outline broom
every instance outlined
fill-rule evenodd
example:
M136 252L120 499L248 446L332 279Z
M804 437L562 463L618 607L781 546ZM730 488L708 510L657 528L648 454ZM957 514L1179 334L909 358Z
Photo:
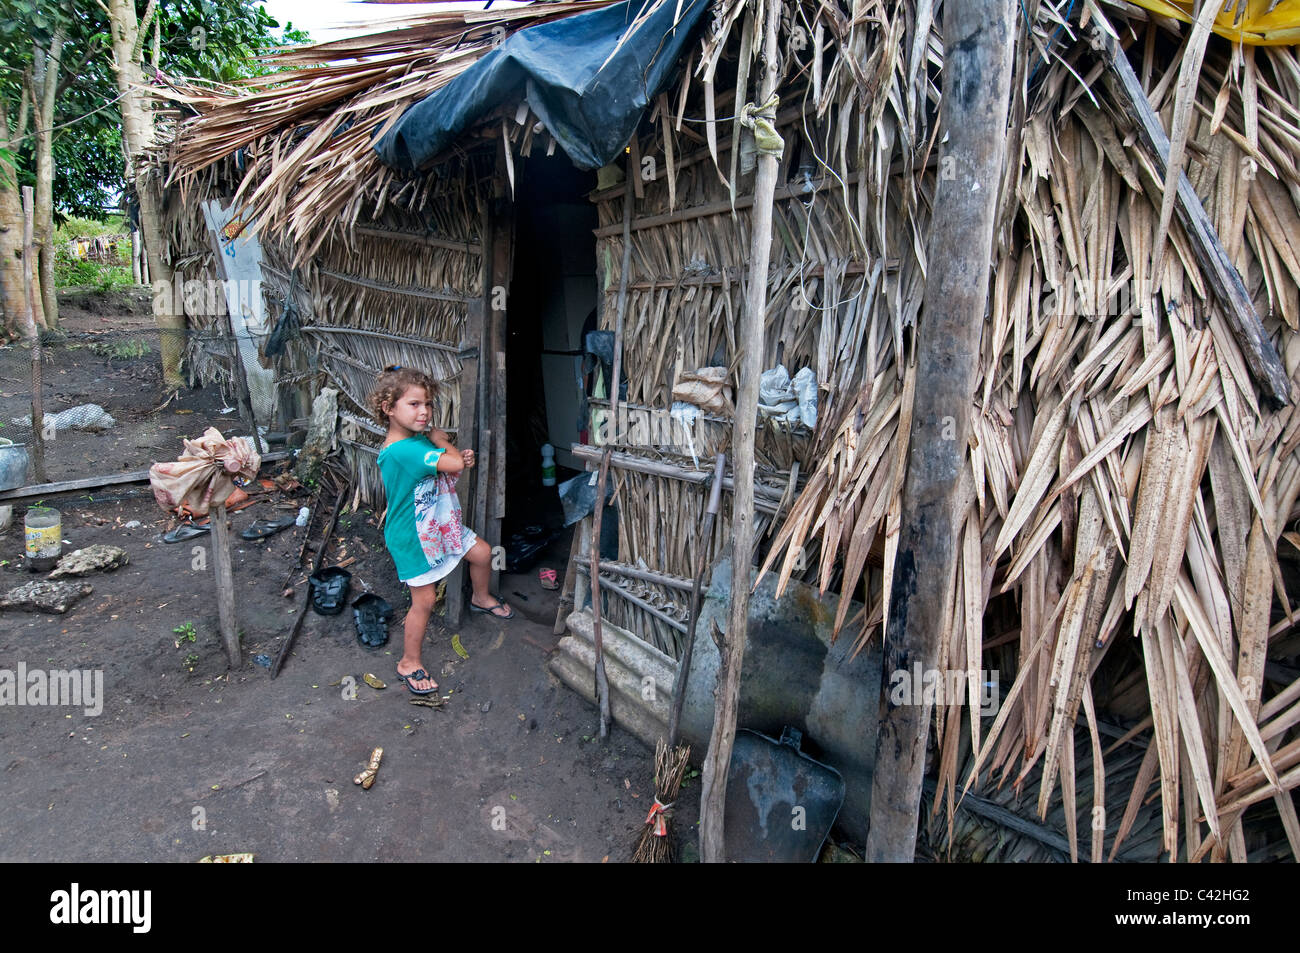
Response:
M719 506L726 455L717 453L709 500L706 511L704 531L700 538L697 568L692 591L690 622L677 677L669 724L669 738L666 743L661 737L656 747L655 772L656 796L632 856L633 863L667 863L673 860L673 846L669 838L668 817L679 792L689 759L690 747L676 744L690 663L699 608L699 595L706 563L708 545Z
M688 764L690 747L680 745L670 748L661 737L656 746L655 798L632 856L632 861L636 863L671 863L673 859L673 843L669 836L668 819L677 796Z

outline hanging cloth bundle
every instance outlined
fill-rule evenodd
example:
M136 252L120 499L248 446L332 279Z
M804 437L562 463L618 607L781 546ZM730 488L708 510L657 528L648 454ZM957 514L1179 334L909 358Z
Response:
M149 471L150 483L158 505L170 512L181 510L195 516L207 515L211 507L225 502L238 486L247 486L256 476L262 460L251 439L246 437L225 438L216 428L210 426L198 440L184 440L185 451L175 462L154 464Z

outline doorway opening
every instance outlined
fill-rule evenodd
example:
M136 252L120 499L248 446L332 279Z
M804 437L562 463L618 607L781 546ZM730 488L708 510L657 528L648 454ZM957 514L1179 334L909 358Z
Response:
M596 173L577 170L565 156L533 156L525 160L516 185L514 254L506 335L507 396L506 500L502 536L512 571L527 571L566 532L557 486L583 470L568 446L585 439L587 418L582 378L584 331L594 329L597 302L596 245L597 210L587 196L596 186ZM553 476L544 473L544 448L553 450Z

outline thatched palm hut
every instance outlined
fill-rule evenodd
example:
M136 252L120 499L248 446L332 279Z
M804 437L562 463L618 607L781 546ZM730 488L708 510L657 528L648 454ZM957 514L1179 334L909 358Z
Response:
M1004 698L996 719L970 719L961 698L935 708L932 832L967 856L1270 858L1300 849L1293 790L1300 785L1300 637L1293 628L1300 487L1300 422L1292 388L1300 358L1300 59L1268 17L1188 26L1185 4L1029 3L1017 48L1009 169L996 189L1000 206L977 388L966 408L972 428L956 578L930 580L946 594L939 668L1002 671ZM419 17L394 30L279 54L286 71L233 89L164 91L184 109L163 169L174 194L172 261L210 268L212 249L193 212L195 197L235 197L259 223L272 321L293 301L302 333L277 366L282 383L340 388L349 458L368 498L377 491L360 400L377 367L417 352L447 382L441 425L474 436L489 456L471 505L490 537L504 510L504 353L509 314L490 299L518 261L511 196L531 157L555 151L555 138L519 88L410 170L383 165L371 141L518 32L612 6L604 0ZM761 417L756 484L765 569L843 594L837 626L863 646L878 643L888 611L918 367L911 358L926 279L930 208L943 166L937 108L943 51L932 3L795 0L782 11L780 100L773 125L784 139L767 291L765 367L812 368L820 400L814 429ZM600 327L612 330L625 287L623 367L629 408L668 414L675 388L701 367L734 368L752 200L752 140L742 107L755 98L757 4L718 0L690 39L663 89L639 90L649 102L624 155L593 193ZM679 581L692 575L703 506L703 461L728 442L732 422L725 402L699 416L688 448L613 437L620 562L605 574L606 617L674 657L685 625ZM997 822L996 801L1020 814L1025 847L995 848L972 824ZM1139 89L1171 144L1163 156L1133 91ZM1162 183L1183 168L1192 189L1180 199ZM712 555L730 538L725 517L705 544ZM631 240L630 269L622 275L625 229ZM639 39L633 4L625 37Z

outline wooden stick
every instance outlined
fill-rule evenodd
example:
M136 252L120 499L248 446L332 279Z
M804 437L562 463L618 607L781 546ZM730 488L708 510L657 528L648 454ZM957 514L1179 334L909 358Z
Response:
M730 215L732 211L732 202L724 200L683 209L675 212L652 215L636 219L630 226L632 231L679 223L713 215ZM773 201L796 199L806 201L803 183L783 186L775 191ZM827 177L813 183L813 191L819 191L833 187L841 187L840 181L832 177ZM618 235L619 226L611 225L594 230L597 239ZM734 208L738 211L750 207L755 203L754 196L737 197ZM853 172L843 178L844 186L857 184L860 176L858 172Z
M1214 294L1219 301L1252 375L1270 404L1277 408L1291 404L1291 386L1289 377L1263 327L1238 271L1231 261L1187 176L1179 169L1175 211L1190 241L1194 255ZM1152 155L1158 173L1166 179L1170 147L1169 139L1126 55L1112 35L1103 29L1099 34L1105 59L1111 70L1110 86L1126 112L1135 120L1144 145ZM1094 15L1102 20L1102 14L1094 8Z
M706 484L710 478L710 470L698 470L661 461L652 460L625 453L614 451L611 456L611 466L619 468L694 484ZM782 493L755 483L754 490L757 509L774 514L784 497ZM573 455L587 464L598 465L602 455L599 448L574 443L570 448ZM722 479L722 489L733 493L735 488L734 476L727 476Z
M601 571L612 573L633 579L649 582L684 591L690 591L693 585L692 580L664 573L633 566L618 561L600 560L599 567Z
M230 670L239 670L242 661L235 612L235 596L230 548L230 537L225 502L214 506L211 515L211 523L213 528L215 585L221 636Z
M716 684L713 726L703 767L700 818L700 852L703 863L719 863L725 861L724 812L729 767L735 735L741 674L747 630L751 567L755 539L754 512L755 440L759 381L764 361L764 320L768 270L771 251L773 209L779 160L775 154L758 154L751 224L750 272L736 345L743 350L736 374L737 394L733 441L733 472L736 484L732 496L733 580L729 618ZM777 89L779 62L777 40L780 4L768 4L764 45L765 68L758 103L768 102Z
M34 285L32 270L34 201L32 187L25 185L22 189L22 199L24 214L23 276L26 305L25 316L27 332L31 341L32 367L31 375L32 395L31 409L32 413L33 449L32 463L36 483L46 483L45 463L42 364L43 360L40 331L35 322L35 308Z
M365 329L342 327L329 327L317 325L308 325L301 328L304 333L338 334L366 336L390 341L408 346L437 349L459 354L462 350L462 346L452 345L436 341ZM473 346L477 349L477 341ZM482 301L475 299L481 305Z
M463 355L459 383L458 428L473 435L477 415L478 382L480 370L479 350L484 314L484 302L481 297L470 300L460 348ZM449 576L445 591L446 609L446 624L454 629L460 626L464 609L464 587L467 570L462 559ZM462 472L457 485L457 493L463 512L472 512L475 486L479 485L477 466L472 473Z
M357 286L371 288L385 293L458 303L468 301L467 296L463 294L437 291L415 287L397 286L325 268L319 267L319 273L332 279Z
M997 200L1007 156L1007 123L1017 22L1015 0L985 0L944 6L944 66L940 121L955 176L938 180L927 257L930 264L917 334L917 376L898 544L884 640L880 710L866 856L869 862L912 862L914 858L931 704L895 705L890 698L890 673L918 666L930 672L937 664L945 592L950 588L956 569L958 531L966 515L961 476L967 465L970 410L979 369Z
M566 566L566 571L553 628L553 635L560 635L567 627L567 616L575 607L576 583L576 575L580 565L578 559L583 535L581 526L575 526L571 541L570 553Z
M302 608L288 637L281 647L272 663L271 670L271 679L276 678L284 664L301 629L309 609L311 598L311 587L308 585ZM313 562L312 575L318 572L328 549L341 507L351 483L346 481L338 494L319 549Z
M358 225L355 229L356 234L385 240L403 241L426 246L462 252L473 255L482 254L482 248L478 243L462 242L416 233L390 229Z
M676 630L684 634L688 633L688 626L680 621L670 616L662 609L637 596L623 588L619 583L615 582L605 586L604 591L615 593L631 603L655 616ZM589 565L577 564L577 572L591 577L591 569Z
M609 688L604 662L600 610L600 584L599 579L600 531L605 501L606 488L612 451L608 446L603 452L598 478L590 557L590 580L592 590L596 691L600 712L599 738L607 738L610 716ZM611 375L608 392L612 403L618 400L621 382L623 326L627 303L627 290L631 260L631 225L634 196L638 190L640 168L636 158L636 136L634 131L632 138L633 152L626 168L625 196L623 215L623 246L616 314Z
M609 465L610 450L606 449L599 473L591 543L589 554L590 564L588 571L592 594L592 605L595 654L595 690L600 712L599 737L603 739L607 737L610 718L610 706L607 674L604 666L599 572L600 532L605 501L604 497Z
M128 483L149 481L149 470L141 470L119 474L89 477L76 480L54 483L34 484L0 492L0 502L20 501L25 499L40 498L60 493L84 489L90 489ZM276 451L262 456L260 460L264 463L287 459L290 454L286 451Z

